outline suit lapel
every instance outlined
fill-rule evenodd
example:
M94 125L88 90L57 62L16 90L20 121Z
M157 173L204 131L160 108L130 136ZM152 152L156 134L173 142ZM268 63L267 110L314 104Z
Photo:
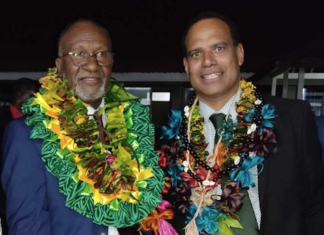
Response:
M258 178L259 196L260 205L261 213L262 215L263 208L263 204L264 196L266 188L267 174L269 166L267 159L265 159L265 161L263 163L264 166L262 172L261 171L262 167L260 166L258 166L258 174L259 174ZM270 155L269 157L271 157Z
M270 168L271 158L273 158L275 153L271 153L263 162L263 169L261 173L262 166L258 166L258 170L259 176L258 175L259 191L259 196L261 215L261 228L262 226L262 215L265 214L266 214L266 208L264 203L267 186L268 174L271 169ZM265 105L266 104L268 103L274 105L272 101L271 103L271 97L267 97L264 101ZM278 121L278 115L273 121L275 126L274 129L276 129L276 124ZM276 106L275 107L275 108L278 113L278 110ZM269 98L270 100L270 101L268 100ZM277 135L276 131L275 132Z
M269 169L269 159L267 158L271 158L274 153L271 153L263 162L263 167L264 165L262 172L260 172L262 167L258 166L258 170L259 176L258 178L259 182L259 195L261 214L264 208L263 204L266 187L267 176ZM264 104L270 103L268 104L274 105L276 112L278 112L278 111L277 107L273 104L271 96L265 96L264 99ZM273 121L275 126L274 129L276 129L276 124L278 117L278 115ZM275 132L276 134L276 131Z

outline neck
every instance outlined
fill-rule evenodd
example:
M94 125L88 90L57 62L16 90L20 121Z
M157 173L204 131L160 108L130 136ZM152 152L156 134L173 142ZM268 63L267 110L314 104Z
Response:
M199 94L197 94L198 98L207 105L216 111L218 111L235 95L238 90L239 86L239 82L230 92L226 92L225 94L221 94L216 96L206 96Z
M95 109L99 109L98 108L100 105L102 101L102 98L98 99L100 100L96 100L94 101L88 102L89 105Z

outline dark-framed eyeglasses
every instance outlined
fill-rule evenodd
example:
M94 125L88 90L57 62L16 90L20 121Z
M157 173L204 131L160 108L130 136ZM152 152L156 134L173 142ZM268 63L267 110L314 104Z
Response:
M87 65L90 59L90 57L95 57L99 65L103 67L106 67L112 64L113 63L113 59L114 53L112 53L108 51L102 51L92 54L87 53L89 52L81 51L76 51L72 52L69 52L59 57L61 59L67 55L70 55L72 59L72 61L76 66L81 67Z

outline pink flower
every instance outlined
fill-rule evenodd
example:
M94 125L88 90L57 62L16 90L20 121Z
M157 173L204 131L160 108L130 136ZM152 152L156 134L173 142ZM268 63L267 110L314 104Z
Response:
M115 156L111 155L106 155L106 162L110 163L110 164L115 160Z

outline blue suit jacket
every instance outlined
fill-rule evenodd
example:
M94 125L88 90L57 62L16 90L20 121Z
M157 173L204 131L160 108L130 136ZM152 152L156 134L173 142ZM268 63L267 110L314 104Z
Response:
M26 235L103 235L108 233L108 227L97 225L93 223L91 219L85 217L73 210L65 206L65 196L59 192L58 183L58 179L46 170L45 166L41 159L41 152L42 140L31 140L29 137L32 128L25 125L24 117L11 122L6 129L3 146L4 150L2 181L3 187L6 193L7 203L7 221L9 225L9 234ZM119 232L122 234L128 234L128 232Z
M324 150L324 120L324 116L320 116L318 117L317 118L317 122L318 134L319 138L322 148L322 150L323 150ZM323 151L322 151L322 156L323 162L324 164L324 151Z

